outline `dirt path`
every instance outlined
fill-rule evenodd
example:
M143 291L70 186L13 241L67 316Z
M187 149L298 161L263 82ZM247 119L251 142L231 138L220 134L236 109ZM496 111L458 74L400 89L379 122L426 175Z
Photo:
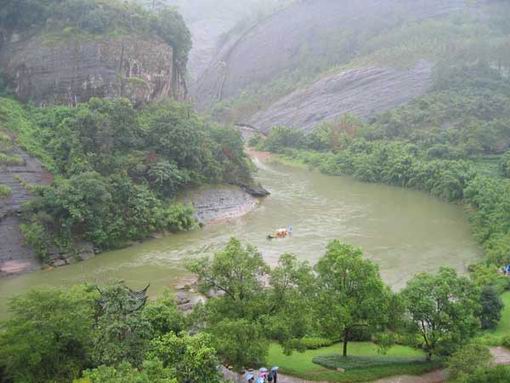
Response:
M491 347L490 351L494 359L495 364L500 365L510 365L510 350L506 348L502 347Z

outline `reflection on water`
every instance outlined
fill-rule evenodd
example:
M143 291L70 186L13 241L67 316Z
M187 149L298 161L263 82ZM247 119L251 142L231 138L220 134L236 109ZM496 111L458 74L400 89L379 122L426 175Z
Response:
M274 264L282 253L289 252L313 263L322 255L328 240L337 239L362 247L367 257L378 263L384 279L395 288L401 287L410 276L421 271L433 271L444 264L462 271L480 255L480 251L473 239L464 212L456 206L441 202L423 193L382 185L360 183L346 177L330 177L302 169L260 162L257 178L273 193L257 209L246 216L229 222L209 226L204 229L153 240L122 250L106 253L82 263L49 271L44 271L0 280L0 317L5 310L6 298L33 287L67 285L86 281L103 283L121 278L135 288L151 283L151 293L156 294L167 287L171 287L186 275L183 266L184 259L211 253L220 248L233 236L256 245L269 263ZM293 237L283 240L267 241L266 236L275 229L293 225Z

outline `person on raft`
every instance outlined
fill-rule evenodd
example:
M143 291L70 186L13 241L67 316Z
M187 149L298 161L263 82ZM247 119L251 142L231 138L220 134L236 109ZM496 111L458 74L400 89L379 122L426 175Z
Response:
M285 228L278 229L274 234L271 234L267 236L267 239L282 239L291 236L292 232L292 226L289 226L287 229Z

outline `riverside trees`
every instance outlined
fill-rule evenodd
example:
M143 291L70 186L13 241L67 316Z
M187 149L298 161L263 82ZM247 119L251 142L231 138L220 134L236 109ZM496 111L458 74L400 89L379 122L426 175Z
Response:
M343 357L347 356L348 342L354 330L358 328L367 328L372 334L378 329L383 329L387 319L390 294L389 290L383 283L378 271L378 267L372 262L364 259L361 250L348 245L343 244L338 241L333 241L328 245L326 255L320 259L316 266L317 276L316 284L318 307L318 318L320 330L331 338L341 335L343 342Z
M420 338L419 345L427 354L429 360L435 355L448 355L464 344L473 336L480 327L480 321L477 315L480 309L479 304L479 292L472 282L464 277L459 277L453 269L447 268L441 268L437 274L419 274L409 281L406 288L401 292L408 320L409 330Z
M343 339L345 357L350 340L374 340L390 347L393 333L405 334L414 346L425 350L430 357L449 355L468 340L480 326L479 292L467 278L457 276L452 269L441 269L436 275L420 274L411 280L401 294L395 294L382 282L375 264L363 258L361 250L333 240L314 269L290 254L283 254L274 268L265 263L257 249L233 239L211 259L199 259L190 263L188 268L198 275L198 286L212 297L204 304L196 306L187 318L179 312L169 296L165 296L154 302L147 302L144 292L134 292L121 283L106 287L80 286L73 289L32 292L11 302L12 317L0 330L0 371L13 382L64 382L83 377L81 382L96 383L127 381L214 383L219 381L217 365L221 362L237 368L258 367L264 363L270 342L279 342L287 353L306 348L306 339L318 339L330 344Z

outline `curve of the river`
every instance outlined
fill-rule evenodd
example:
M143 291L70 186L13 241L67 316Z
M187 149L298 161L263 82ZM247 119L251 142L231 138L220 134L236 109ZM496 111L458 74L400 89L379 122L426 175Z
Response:
M473 239L464 211L457 206L440 201L424 193L377 184L361 183L346 177L331 177L296 167L258 161L258 180L273 193L255 209L244 217L228 222L211 225L199 230L156 239L122 250L105 253L87 261L57 269L0 279L0 318L5 312L7 298L32 288L51 286L64 286L85 281L102 283L120 279L137 288L151 282L151 294L157 294L167 287L173 286L188 275L183 268L183 259L213 253L234 236L257 246L267 261L273 265L282 253L289 252L313 263L322 255L328 240L337 239L362 247L366 256L377 263L386 282L398 289L414 274L421 271L434 271L444 264L462 271L480 256L481 251ZM274 229L293 225L294 234L291 239L267 241L265 236Z

